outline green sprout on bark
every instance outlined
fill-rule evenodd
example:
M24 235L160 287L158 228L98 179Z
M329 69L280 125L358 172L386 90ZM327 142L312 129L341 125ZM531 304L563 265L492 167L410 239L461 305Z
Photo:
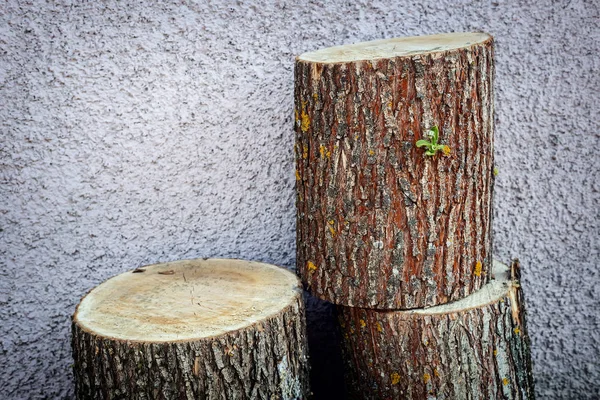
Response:
M415 143L418 148L422 147L426 148L425 154L429 156L434 156L438 151L442 151L443 155L448 156L450 155L451 151L450 147L446 145L438 144L439 134L438 126L434 126L425 134L430 140L424 139L419 140Z

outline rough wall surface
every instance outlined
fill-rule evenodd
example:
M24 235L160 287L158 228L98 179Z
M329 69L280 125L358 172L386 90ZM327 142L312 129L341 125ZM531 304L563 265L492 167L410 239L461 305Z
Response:
M8 1L0 5L0 380L0 399L71 398L73 394L69 340L71 315L82 294L109 277L141 264L205 256L238 257L294 267L295 233L293 142L293 55L327 46L388 37L483 29L496 37L496 159L500 172L496 182L494 231L496 258L519 257L522 261L538 396L544 399L591 399L600 396L599 235L598 131L599 5L594 0L534 1L428 1L218 2L212 3L129 1ZM313 363L332 360L333 348L318 341L335 337L326 306L309 302L309 333L313 331Z

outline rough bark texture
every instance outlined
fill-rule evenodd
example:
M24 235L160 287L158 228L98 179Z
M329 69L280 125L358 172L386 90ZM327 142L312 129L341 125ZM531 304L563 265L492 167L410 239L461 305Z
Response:
M379 311L338 306L340 325L343 332L345 357L347 364L347 385L352 399L435 399L440 400L463 399L534 399L530 352L530 345L526 327L522 292L517 281L511 281L505 292L490 303L471 308L445 313L422 313L407 311Z
M250 327L219 336L195 341L152 343L122 341L96 335L81 328L77 323L73 323L72 344L74 359L74 372L76 383L76 394L78 399L303 399L308 397L308 366L304 317L304 307L300 293L297 300L278 315L255 324Z
M72 343L77 399L305 399L309 393L308 360L304 304L299 279L289 271L272 265L242 260L220 259L196 259L149 265L113 277L89 292L77 307L72 324Z
M491 37L482 43L447 51L352 62L324 63L303 61L301 56L296 60L295 76L297 188L297 262L300 275L314 295L337 304L369 308L402 309L431 306L462 298L488 282L491 262L493 159L493 42ZM428 156L414 144L433 125L440 128L440 142L451 147L451 156Z

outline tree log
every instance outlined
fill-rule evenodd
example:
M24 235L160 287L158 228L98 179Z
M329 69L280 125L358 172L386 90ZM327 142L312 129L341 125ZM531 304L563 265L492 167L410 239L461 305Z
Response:
M484 33L459 33L409 38L393 39L336 47L303 54L297 58L295 66L295 115L297 182L297 258L299 273L314 295L337 304L369 308L402 309L432 306L460 299L477 290L488 281L491 266L493 158L493 39ZM414 144L435 126L439 127L439 145L449 146L431 156Z
M236 260L210 259L180 261L149 266L119 275L98 286L84 297L73 316L72 343L77 399L305 399L308 394L308 367L303 298L299 280L289 271L266 264Z
M463 300L426 309L399 311L379 311L338 306L339 321L343 334L343 347L347 364L347 385L353 399L486 399L534 399L529 338L525 323L525 314L522 293L518 281L509 279L506 266L495 262L495 279L479 290Z

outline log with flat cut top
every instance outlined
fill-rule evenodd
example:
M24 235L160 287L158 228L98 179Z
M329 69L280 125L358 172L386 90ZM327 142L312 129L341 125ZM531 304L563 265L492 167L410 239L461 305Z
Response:
M372 310L338 306L340 326L343 334L343 346L347 368L347 385L352 399L439 399L471 399L475 400L506 399L530 400L534 398L529 336L527 332L522 292L515 273L511 275L505 265L495 262L495 279L476 292L459 301L426 309L395 311ZM512 263L514 269L519 264Z
M493 39L485 33L455 33L418 37L383 40L330 48L303 54L295 60L295 109L297 201L297 262L301 277L314 295L331 302L348 306L389 309L405 309L437 305L463 298L488 282L491 265L493 160Z
M72 342L77 399L288 399L304 399L308 393L308 364L302 291L297 277L289 271L267 264L237 260L210 259L180 261L143 267L117 276L98 286L85 296L73 316Z

